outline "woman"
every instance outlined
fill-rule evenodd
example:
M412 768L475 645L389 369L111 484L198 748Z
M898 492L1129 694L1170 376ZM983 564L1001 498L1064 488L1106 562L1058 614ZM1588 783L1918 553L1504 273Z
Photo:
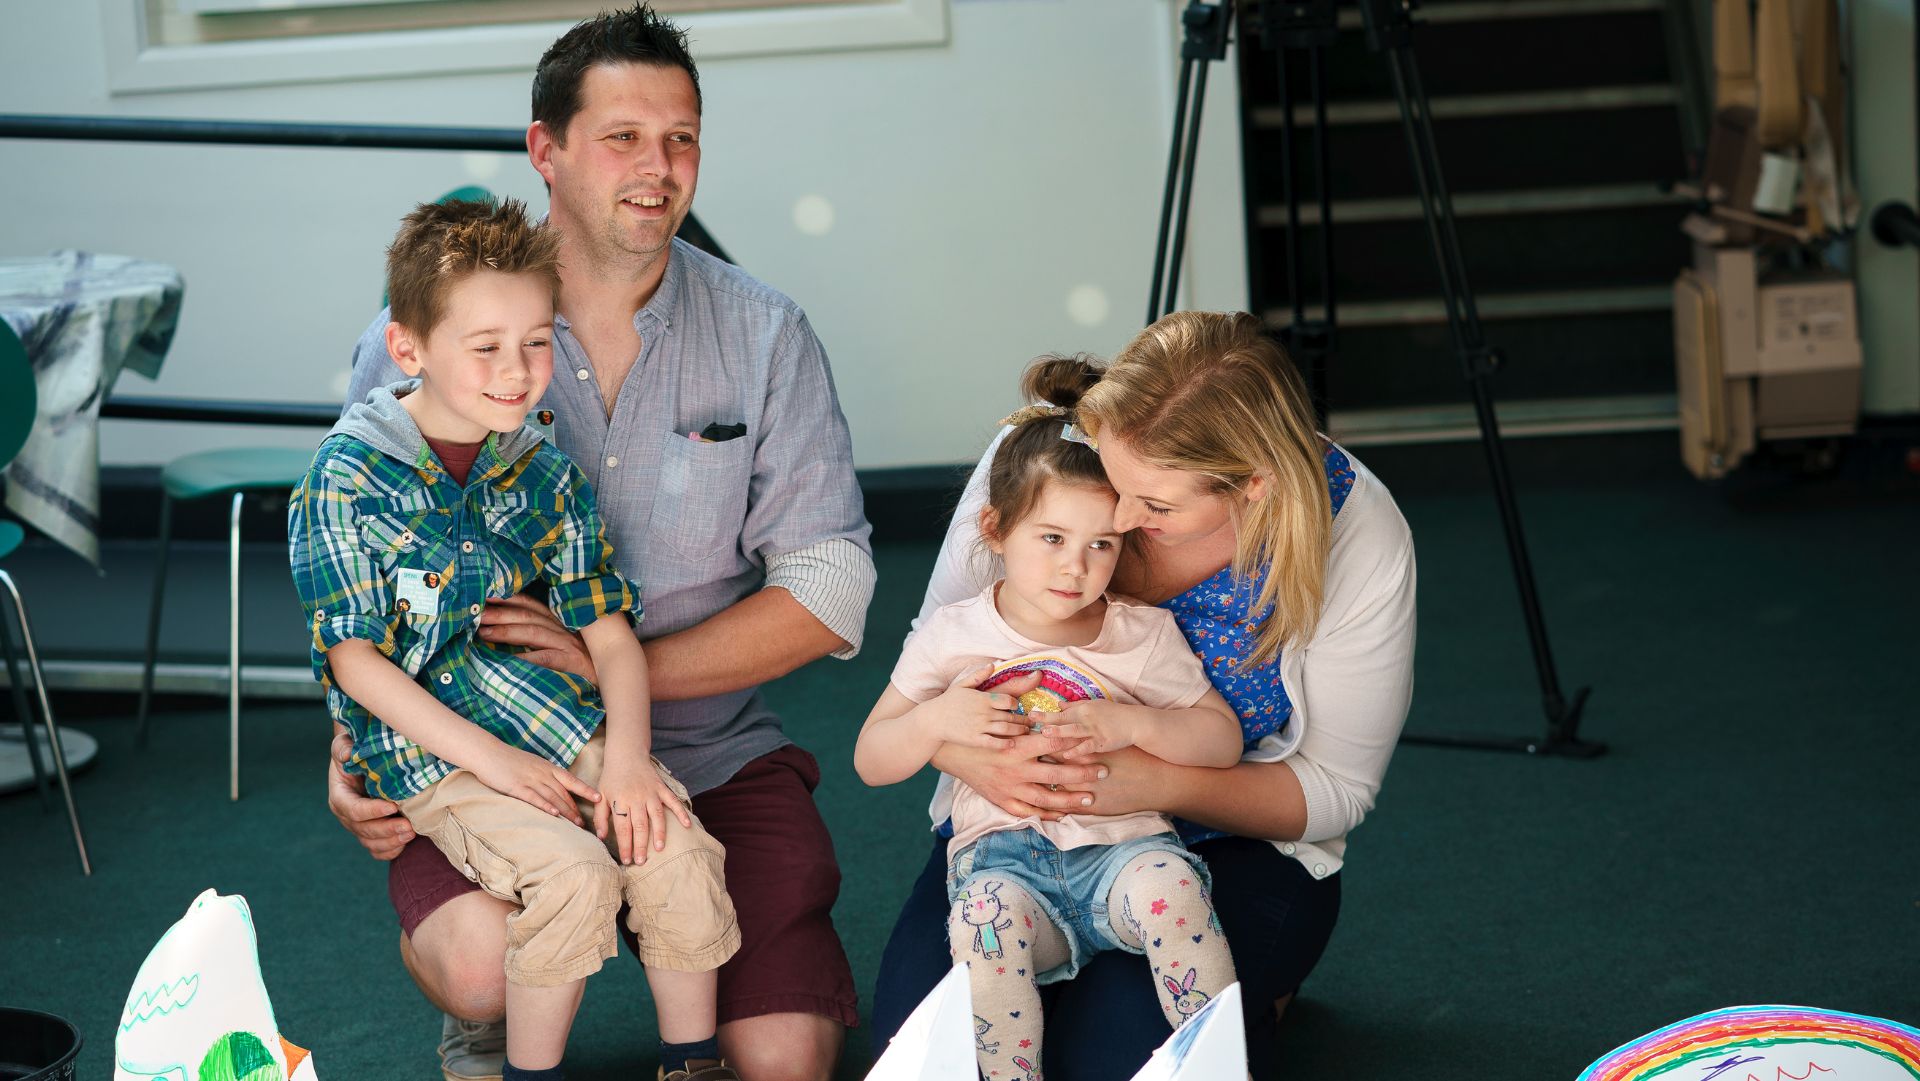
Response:
M1019 737L1017 753L948 745L933 763L1013 814L1166 812L1181 819L1181 834L1212 869L1215 901L1242 983L1256 1076L1260 1076L1278 1014L1322 954L1337 918L1346 835L1372 807L1411 700L1415 569L1409 529L1382 483L1318 432L1302 379L1250 315L1184 312L1161 319L1131 342L1103 373L1089 365L1077 415L1119 497L1116 526L1143 534L1142 557L1121 563L1113 589L1168 609L1240 719L1248 750L1240 763L1225 770L1167 765L1133 748L1070 765L1037 760L1066 746L1042 736ZM1132 1075L1168 1033L1140 956L1104 953L1046 1004L1049 1081L1118 1081ZM945 933L945 841L938 837L887 944L875 997L874 1040L881 1047L951 964ZM991 446L955 512L921 612L979 592L998 570L978 554L977 523ZM932 805L936 822L945 820L950 784L944 777ZM994 708L1011 708L1007 694L983 695Z

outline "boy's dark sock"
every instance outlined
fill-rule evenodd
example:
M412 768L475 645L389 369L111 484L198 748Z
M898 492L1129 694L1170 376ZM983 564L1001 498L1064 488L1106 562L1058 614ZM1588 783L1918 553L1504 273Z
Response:
M505 1065L501 1081L564 1081L564 1073L562 1067L558 1066L541 1070L527 1070L516 1067L509 1061Z
M710 1036L704 1040L686 1043L674 1043L662 1042L659 1057L661 1066L666 1073L687 1069L688 1061L709 1060L716 1061L720 1059L716 1036Z

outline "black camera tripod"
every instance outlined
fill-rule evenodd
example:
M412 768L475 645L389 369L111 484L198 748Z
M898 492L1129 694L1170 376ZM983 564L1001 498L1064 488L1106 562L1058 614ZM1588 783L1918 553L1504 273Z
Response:
M1408 734L1406 742L1587 757L1602 753L1604 745L1578 738L1578 726L1590 689L1582 686L1569 698L1561 692L1494 409L1491 382L1502 356L1485 342L1456 233L1451 199L1440 170L1429 104L1412 51L1411 0L1357 0L1369 50L1383 55L1389 66L1455 350L1470 389L1526 623L1546 720L1545 737L1460 737ZM1337 0L1252 0L1241 13L1244 40L1251 34L1278 59L1287 223L1286 258L1291 322L1279 335L1305 374L1318 410L1326 407L1326 365L1337 347L1326 116L1327 52L1338 33ZM1182 68L1148 311L1149 324L1172 311L1178 283L1209 64L1224 59L1235 16L1233 0L1192 1L1183 12ZM1316 191L1319 209L1320 318L1308 319L1299 242L1300 202L1295 173L1296 124L1288 61L1303 57L1307 64L1313 114Z

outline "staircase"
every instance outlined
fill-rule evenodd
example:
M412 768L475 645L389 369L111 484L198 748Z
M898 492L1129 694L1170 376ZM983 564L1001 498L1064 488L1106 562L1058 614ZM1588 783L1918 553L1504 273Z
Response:
M1414 54L1431 103L1435 136L1485 337L1508 361L1494 384L1509 433L1631 430L1674 426L1670 282L1690 256L1678 225L1687 207L1661 186L1686 174L1683 106L1688 96L1668 60L1674 25L1663 0L1430 0L1415 13ZM1476 431L1450 335L1386 59L1366 49L1358 11L1342 6L1340 38L1328 51L1328 133L1339 338L1326 383L1331 428L1354 443L1472 437ZM1249 275L1253 305L1276 331L1287 325L1285 174L1277 57L1243 31L1239 53L1249 208ZM1306 297L1317 299L1321 286L1305 53L1288 55L1296 114L1295 189L1301 193L1301 248Z

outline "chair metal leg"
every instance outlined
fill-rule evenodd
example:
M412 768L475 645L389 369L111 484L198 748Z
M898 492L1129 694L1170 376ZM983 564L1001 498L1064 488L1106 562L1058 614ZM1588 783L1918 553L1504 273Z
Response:
M18 662L18 658L11 632L7 629L5 620L0 618L0 649L4 650L14 705L21 722L23 740L36 786L44 810L52 810L48 780L40 758L34 728L35 717L26 695L26 687Z
M149 715L157 658L157 650L170 545L172 499L163 489L156 556L144 654L143 676L137 711L136 745L142 748L146 746L149 728Z
M241 515L245 493L237 492L232 497L230 516L230 597L229 675L230 765L230 800L237 801L240 797L240 703L241 667Z
M13 579L4 570L0 570L0 581L10 598L25 643L28 661L34 680L49 739L51 755L72 828L83 875L91 876L91 866L66 766L66 760L48 696L46 683L37 654L37 650L31 631L27 610Z

